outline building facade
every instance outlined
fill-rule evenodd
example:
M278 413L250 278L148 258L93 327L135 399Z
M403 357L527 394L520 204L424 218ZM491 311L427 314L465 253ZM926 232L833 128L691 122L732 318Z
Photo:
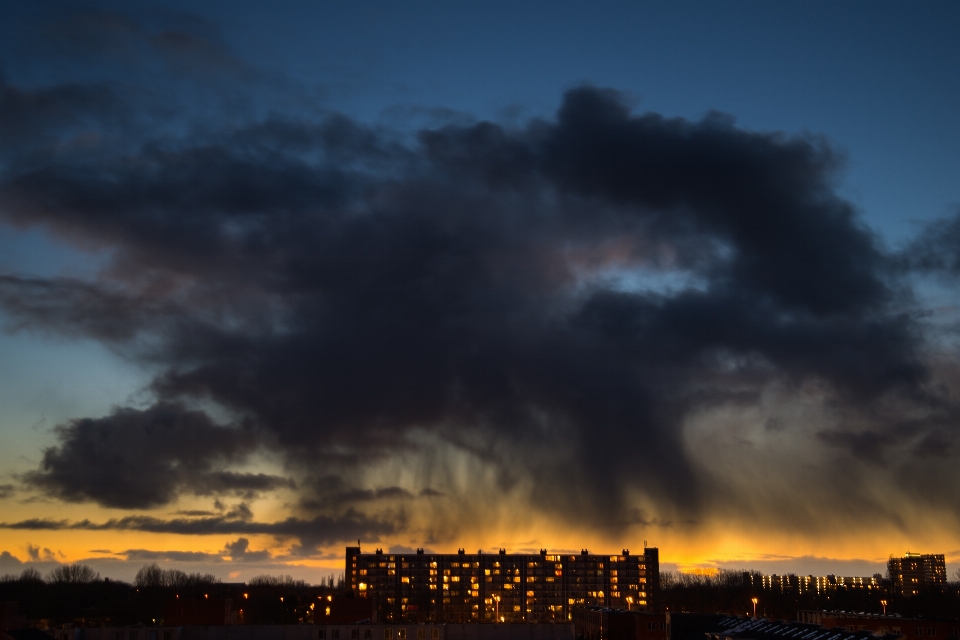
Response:
M38 637L50 640L575 640L573 624L501 624L495 625L459 624L414 624L301 625L213 625L170 627L130 627L70 628L43 630L28 629L32 633L22 640L34 640ZM21 640L13 636L17 631L5 632L3 640Z
M641 611L612 609L598 606L574 607L572 614L575 635L578 640L670 640L671 636L670 613L661 613Z
M885 589L884 581L881 574L875 574L871 577L843 576L830 575L822 576L787 574L781 575L775 574L767 575L743 573L744 581L755 588L783 593L790 593L805 594L809 593L821 595L840 590L864 590L880 592Z
M864 629L854 630L843 628L829 628L813 622L791 622L771 620L764 618L736 617L731 616L718 622L714 628L704 634L705 640L782 640L789 638L808 640L902 640L902 636L895 634L875 634Z
M187 625L219 625L238 624L238 612L233 609L233 599L214 598L192 599L178 598L166 602L164 610L164 621L167 625L177 627Z
M657 611L659 596L659 557L657 548L645 548L642 555L631 555L627 549L616 555L592 555L585 549L578 555L549 554L544 549L538 554L507 554L503 549L497 554L467 554L461 549L457 554L425 554L421 548L414 554L390 554L378 549L373 553L362 553L359 547L348 547L346 551L345 580L358 597L373 599L378 622L465 623L488 622L519 623L569 623L574 607L590 605L627 609Z
M945 585L947 581L945 559L944 554L921 554L907 552L903 557L890 557L888 561L888 569L890 581L895 592L908 596L915 595L924 587Z
M802 622L820 625L827 629L843 629L849 632L868 632L876 636L893 635L903 636L903 640L957 640L960 633L960 621L913 618L907 618L897 615L886 615L829 611L798 611L798 622Z

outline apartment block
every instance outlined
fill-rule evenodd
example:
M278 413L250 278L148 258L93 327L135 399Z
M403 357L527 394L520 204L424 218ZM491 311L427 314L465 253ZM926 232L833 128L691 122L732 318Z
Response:
M357 597L373 599L378 622L464 623L487 622L516 623L569 623L574 607L590 605L640 611L656 611L659 595L659 557L657 548L645 548L642 555L631 554L627 548L618 554L592 554L584 548L580 554L552 554L543 549L537 554L478 553L466 554L462 548L455 554L429 554L420 549L414 554L390 554L378 549L373 553L362 553L360 547L347 547L346 552L345 578Z
M904 556L898 557L891 556L888 561L888 572L894 591L907 596L916 595L924 587L943 585L947 583L945 559L944 554L923 554L907 552Z

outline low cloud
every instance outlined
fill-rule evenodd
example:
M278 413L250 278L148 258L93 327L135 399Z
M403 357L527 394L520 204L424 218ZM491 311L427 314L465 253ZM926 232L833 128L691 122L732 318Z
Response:
M80 419L55 429L60 445L46 449L39 469L23 476L27 483L63 500L71 502L95 501L106 506L124 508L141 508L167 504L183 491L199 495L217 495L230 494L245 496L296 486L290 479L258 473L241 473L215 469L216 465L242 461L257 445L256 436L242 427L225 427L214 424L205 413L188 410L178 403L159 403L146 410L119 409L109 416L98 419Z
M57 555L50 548L42 548L32 545L28 545L26 550L30 560L35 562L44 561L57 561Z
M284 520L273 522L257 522L246 518L218 517L165 519L141 515L110 519L103 522L42 519L30 519L14 522L0 522L0 528L19 530L66 531L75 530L106 531L133 531L182 535L263 534L299 539L301 547L314 549L360 538L369 541L378 541L382 536L396 534L404 529L405 524L402 517L395 521L379 520L351 510L339 517L318 516L308 520L290 517Z
M168 550L158 551L143 549L129 549L118 553L118 555L124 556L127 560L136 562L169 561L181 563L208 562L218 562L222 561L221 557L217 554L189 551L184 551Z
M249 548L249 539L241 537L235 541L226 544L223 553L228 556L235 562L262 562L271 558L271 554L266 550L254 551Z

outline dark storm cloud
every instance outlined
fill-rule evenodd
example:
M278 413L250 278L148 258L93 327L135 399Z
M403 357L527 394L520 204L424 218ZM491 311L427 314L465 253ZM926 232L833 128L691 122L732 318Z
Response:
M940 273L951 279L960 274L960 209L954 216L941 219L929 225L904 253L903 262L908 267L919 271Z
M14 320L7 325L8 330L40 328L66 335L88 336L110 342L132 340L149 324L152 329L164 317L175 319L182 311L166 303L152 304L144 299L134 299L123 293L73 279L39 279L0 275L0 302Z
M202 412L190 411L175 403L162 402L146 410L119 409L109 416L98 419L79 419L56 429L60 445L46 449L39 469L26 475L25 481L61 499L72 502L93 500L108 506L123 508L140 508L164 504L183 491L201 495L232 493L248 495L294 485L287 479L263 474L229 472L216 469L215 464L241 461L258 444L248 429L217 426Z
M844 450L852 458L858 458L876 465L882 465L888 462L889 452L898 455L906 448L916 459L931 458L952 458L960 448L960 432L956 425L960 424L960 403L955 400L951 402L935 397L926 398L925 406L926 410L922 418L909 418L881 409L866 409L863 413L870 418L870 428L862 429L852 428L822 431L818 433L819 439L828 444Z
M414 499L414 495L409 491L401 487L395 486L372 488L359 488L351 485L342 477L334 475L327 475L316 478L306 478L302 484L302 496L299 505L307 509L328 509L381 501L395 502Z
M711 495L683 442L683 421L696 409L755 402L764 383L823 384L833 405L858 416L882 398L894 412L929 412L950 391L930 391L919 326L903 309L897 257L886 254L834 187L841 158L823 139L746 131L716 113L698 122L632 113L618 93L585 86L566 93L555 118L512 129L490 122L451 125L406 136L329 114L315 118L275 115L186 136L165 135L130 152L85 156L32 153L32 163L7 165L0 180L0 214L20 225L43 225L78 243L109 248L112 261L96 283L4 276L0 300L13 325L97 337L122 353L163 366L153 385L160 404L146 411L123 410L100 420L82 419L65 426L31 481L61 498L128 507L163 504L178 494L262 491L289 485L282 478L234 474L214 462L242 460L256 446L273 446L308 477L322 459L330 486L301 485L303 512L353 514L350 526L307 518L272 524L219 516L163 521L138 516L85 527L232 534L283 532L314 542L399 531L403 513L370 524L350 508L415 497L407 487L366 487L359 472L398 455L425 455L419 433L461 449L497 468L498 488L506 490L528 477L539 509L595 517L598 526L626 527L615 512L636 489L667 510L696 512ZM821 442L879 452L898 439L893 419L886 431L824 432ZM243 428L223 427L175 402L213 401L246 419ZM916 437L944 432L925 425ZM337 532L310 538L318 527Z
M92 124L100 125L106 120L112 120L122 112L122 101L109 86L63 85L29 90L7 85L0 75L0 139L4 140L0 148L0 158L8 158L19 152L27 154L50 152L50 146L62 141L65 132L76 132Z

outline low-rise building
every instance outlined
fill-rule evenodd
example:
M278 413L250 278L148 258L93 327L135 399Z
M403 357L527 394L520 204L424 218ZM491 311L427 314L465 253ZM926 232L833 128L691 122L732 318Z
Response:
M362 623L376 623L376 613L371 599L365 598L338 598L331 597L321 600L316 604L314 612L314 624L329 625L338 625Z
M881 640L900 640L900 635L890 634L877 636L867 630L853 631L841 628L828 628L815 623L778 621L761 618L739 617L729 617L719 622L715 628L705 633L705 640Z
M615 609L596 606L574 607L572 618L574 623L574 632L577 638L585 640L671 640L670 614L641 611Z
M881 574L875 574L869 577L861 576L839 576L831 574L823 576L788 574L775 574L767 575L744 573L745 580L755 588L783 593L794 593L802 595L808 593L820 595L839 590L860 590L879 591L887 588Z
M149 627L135 627L66 628L45 630L27 630L40 634L38 638L25 638L21 640L164 640L575 640L572 624L492 624L354 624L334 625L201 625Z
M229 625L237 623L237 612L233 610L232 599L212 598L206 596L197 599L181 598L179 596L166 602L164 610L164 621L166 625L177 627L187 625Z
M960 620L941 620L917 618L906 618L899 615L890 615L826 611L798 611L798 622L816 624L829 629L842 629L849 632L866 632L876 636L893 635L901 636L907 640L960 640Z

